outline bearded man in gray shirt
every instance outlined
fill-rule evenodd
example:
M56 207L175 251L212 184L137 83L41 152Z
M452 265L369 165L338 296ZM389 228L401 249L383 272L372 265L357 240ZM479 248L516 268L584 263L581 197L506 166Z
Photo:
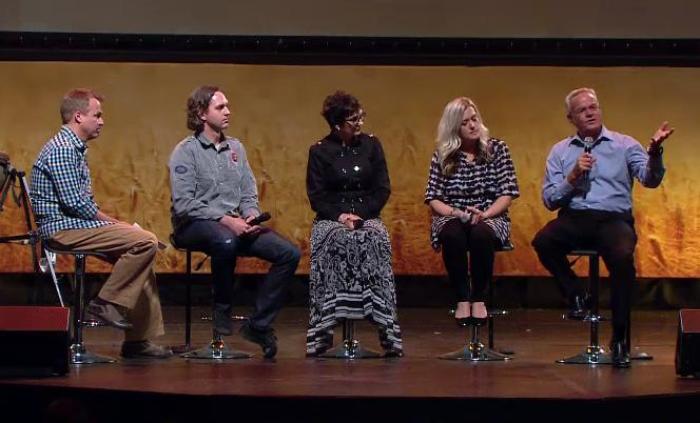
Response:
M261 346L265 358L273 358L277 351L276 339L271 324L281 308L287 284L293 275L300 259L299 249L276 233L253 223L253 219L260 215L256 182L247 159L245 148L238 139L226 136L222 133L229 125L230 110L226 96L217 86L201 86L194 90L187 102L187 127L195 132L180 142L172 153L169 164L172 198L172 218L175 242L179 247L205 252L211 256L214 299L214 331L221 335L232 335L231 319L233 276L237 256L254 256L273 263L258 292L255 308L247 323L242 326L240 332L244 338Z

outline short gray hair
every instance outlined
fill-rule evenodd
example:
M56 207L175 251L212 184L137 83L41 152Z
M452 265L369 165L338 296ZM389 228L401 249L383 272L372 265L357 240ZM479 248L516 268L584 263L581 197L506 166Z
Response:
M585 87L581 87L583 88L578 88L571 91L565 98L565 107L568 114L571 110L571 101L576 97L581 94L588 94L597 100L598 100L597 95L594 89Z

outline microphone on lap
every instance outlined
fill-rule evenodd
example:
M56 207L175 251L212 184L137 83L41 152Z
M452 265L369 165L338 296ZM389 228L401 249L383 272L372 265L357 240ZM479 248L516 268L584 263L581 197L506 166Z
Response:
M252 226L258 225L270 219L271 217L270 213L268 212L263 212L249 222L249 225Z

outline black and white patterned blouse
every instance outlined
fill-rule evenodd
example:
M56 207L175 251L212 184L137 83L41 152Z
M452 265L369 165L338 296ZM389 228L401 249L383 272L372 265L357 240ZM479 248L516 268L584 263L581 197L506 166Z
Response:
M445 177L440 167L437 151L433 154L430 166L428 182L425 195L425 204L438 199L449 206L464 210L468 205L483 211L487 210L498 197L504 196L519 197L519 190L514 165L507 146L504 141L492 138L488 142L488 147L493 153L492 160L485 162L468 161L464 152L457 151L457 161L453 174ZM506 210L502 215L484 220L493 230L502 243L510 242L510 219ZM445 223L457 217L434 215L432 219L431 232L431 244L437 251L440 247L438 237Z

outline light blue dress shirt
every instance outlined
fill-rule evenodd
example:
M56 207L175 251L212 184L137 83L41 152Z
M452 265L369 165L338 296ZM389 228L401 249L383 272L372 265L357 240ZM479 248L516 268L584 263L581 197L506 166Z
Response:
M631 194L635 177L645 187L654 188L661 184L665 171L661 155L650 157L639 142L632 137L603 128L594 143L591 153L596 159L587 179L582 177L573 185L568 182L566 177L574 168L579 157L584 151L584 143L578 135L571 136L554 145L547 159L545 175L542 191L543 202L549 210L564 208L579 210L597 210L619 212L630 212L632 208Z

